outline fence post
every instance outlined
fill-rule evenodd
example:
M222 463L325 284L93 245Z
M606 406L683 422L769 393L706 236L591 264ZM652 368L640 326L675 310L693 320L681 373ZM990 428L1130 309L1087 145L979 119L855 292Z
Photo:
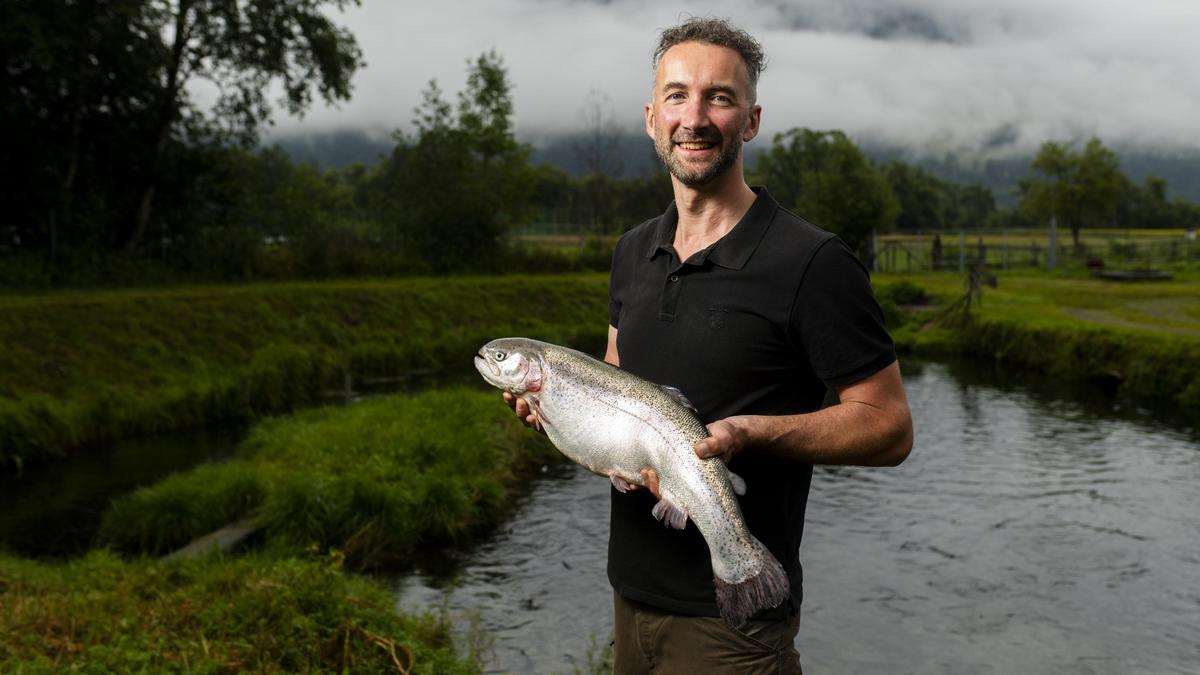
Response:
M965 230L960 229L958 265L958 271L961 273L965 271Z
M879 272L880 260L879 261L880 255L878 237L876 228L872 228L872 267L871 271L876 273Z
M1050 244L1047 256L1047 266L1048 270L1055 270L1057 259L1057 224L1055 215L1052 214L1050 221Z

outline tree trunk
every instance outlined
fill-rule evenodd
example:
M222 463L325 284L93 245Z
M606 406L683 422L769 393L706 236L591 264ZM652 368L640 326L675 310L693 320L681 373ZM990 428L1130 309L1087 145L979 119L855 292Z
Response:
M81 12L76 25L78 32L75 47L72 88L69 106L69 114L71 133L67 156L67 167L59 186L59 195L49 211L49 252L51 260L55 260L59 247L59 237L60 211L69 219L74 186L80 163L80 149L82 137L84 92L88 79L86 73L86 62L90 46L88 35L88 27L95 18L95 2L85 2L81 7Z
M122 254L127 257L132 256L144 234L152 212L153 200L157 184L157 170L162 156L165 152L176 113L178 96L181 86L179 79L190 26L187 21L190 3L186 0L181 0L175 20L175 28L174 41L167 74L167 82L161 98L156 125L156 136L147 165L145 181L141 193L132 231L123 247Z

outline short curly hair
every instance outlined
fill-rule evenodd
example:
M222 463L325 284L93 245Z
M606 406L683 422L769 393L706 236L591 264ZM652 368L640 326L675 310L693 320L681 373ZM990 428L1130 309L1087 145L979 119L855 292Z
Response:
M667 51L673 46L688 42L698 42L732 49L738 52L747 68L752 98L756 99L759 75L765 68L765 55L759 42L745 30L736 27L724 19L708 17L693 17L678 25L668 28L662 31L658 45L653 54L652 64L655 71Z

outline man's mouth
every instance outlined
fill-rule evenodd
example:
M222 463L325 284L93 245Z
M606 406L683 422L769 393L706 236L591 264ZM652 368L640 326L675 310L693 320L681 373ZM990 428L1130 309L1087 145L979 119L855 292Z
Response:
M677 142L676 145L683 149L691 151L701 151L710 149L716 146L716 142L704 141L688 141L684 142Z

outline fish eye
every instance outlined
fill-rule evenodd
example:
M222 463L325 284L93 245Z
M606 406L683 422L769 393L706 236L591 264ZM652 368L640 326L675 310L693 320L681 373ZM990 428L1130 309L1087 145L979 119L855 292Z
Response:
M498 361L503 361L507 356L505 352L501 351L495 351L494 354L494 358Z

